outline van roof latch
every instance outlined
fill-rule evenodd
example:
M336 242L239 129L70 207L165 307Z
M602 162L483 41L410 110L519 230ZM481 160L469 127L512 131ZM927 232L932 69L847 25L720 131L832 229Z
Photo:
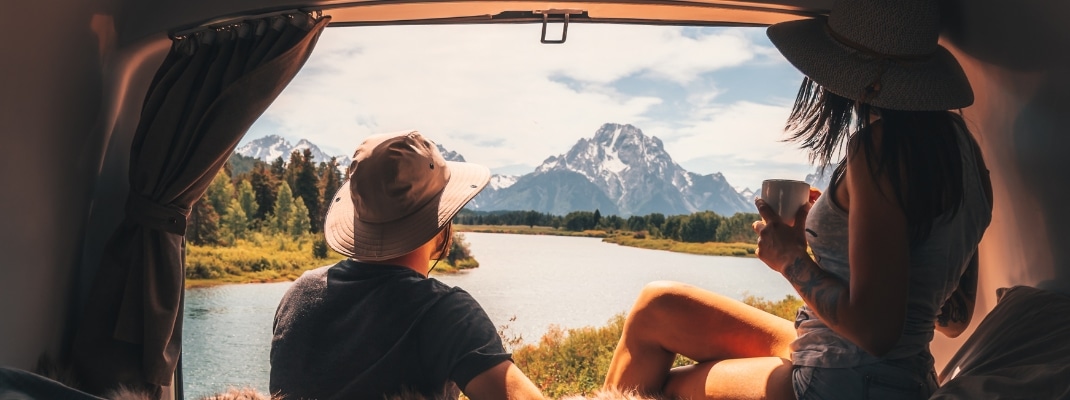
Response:
M560 44L565 43L567 36L567 31L570 18L570 15L574 14L581 15L586 13L582 10L566 9L550 9L548 10L535 10L533 13L542 15L542 29L540 42L544 44ZM563 20L563 27L560 39L546 39L547 26L551 18Z

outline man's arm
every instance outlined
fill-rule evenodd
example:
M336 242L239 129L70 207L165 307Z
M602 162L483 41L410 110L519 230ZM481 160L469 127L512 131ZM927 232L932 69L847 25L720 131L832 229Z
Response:
M935 329L948 337L953 338L957 337L968 327L974 310L979 264L978 255L975 253L962 276L956 289L942 306L936 320Z
M464 394L473 400L496 399L516 399L520 400L531 399L545 399L540 391L512 361L506 360L476 376L463 388Z

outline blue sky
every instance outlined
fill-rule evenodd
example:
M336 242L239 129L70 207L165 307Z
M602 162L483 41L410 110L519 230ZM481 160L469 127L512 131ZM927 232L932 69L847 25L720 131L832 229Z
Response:
M571 24L565 45L539 44L540 24L512 25L411 26L327 28L305 67L245 136L245 141L275 133L295 142L305 137L331 154L350 154L367 135L415 128L438 143L496 171L516 174L531 171L547 157L564 153L580 138L592 136L601 124L608 122L631 124L662 140L675 162L698 174L722 172L733 186L755 188L763 178L802 179L809 170L805 153L782 141L784 123L802 77L767 41L763 28L700 28L591 24Z

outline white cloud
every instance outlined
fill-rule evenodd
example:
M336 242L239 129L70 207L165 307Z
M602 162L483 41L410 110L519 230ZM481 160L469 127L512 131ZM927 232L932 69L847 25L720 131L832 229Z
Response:
M700 35L684 35L680 27L594 25L572 24L566 45L539 44L540 25L456 26L327 28L306 67L263 116L258 132L270 126L286 137L306 139L348 154L369 134L415 128L470 160L493 167L516 164L538 165L547 156L563 153L581 137L589 137L604 122L631 123L663 139L675 160L728 156L744 160L782 159L789 154L775 139L782 130L787 105L749 102L717 104L717 83L709 80L709 72L752 64L784 63L771 47L756 44L754 32L737 28L700 31ZM622 94L619 80L633 76L682 86L691 110L683 110L684 120L655 120L649 110L666 100L652 95L638 96Z

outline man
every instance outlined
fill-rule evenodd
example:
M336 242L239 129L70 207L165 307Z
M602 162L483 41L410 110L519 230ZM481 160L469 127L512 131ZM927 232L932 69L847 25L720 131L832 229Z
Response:
M542 395L532 382L513 364L487 314L467 292L427 277L430 261L444 258L450 246L452 217L489 182L489 169L479 165L444 161L434 143L413 130L369 137L356 150L348 179L331 201L325 224L327 244L350 259L304 273L285 294L276 313L271 353L270 388L272 395L292 399L378 399L403 393L438 399L456 399L461 389L470 399L542 399Z

